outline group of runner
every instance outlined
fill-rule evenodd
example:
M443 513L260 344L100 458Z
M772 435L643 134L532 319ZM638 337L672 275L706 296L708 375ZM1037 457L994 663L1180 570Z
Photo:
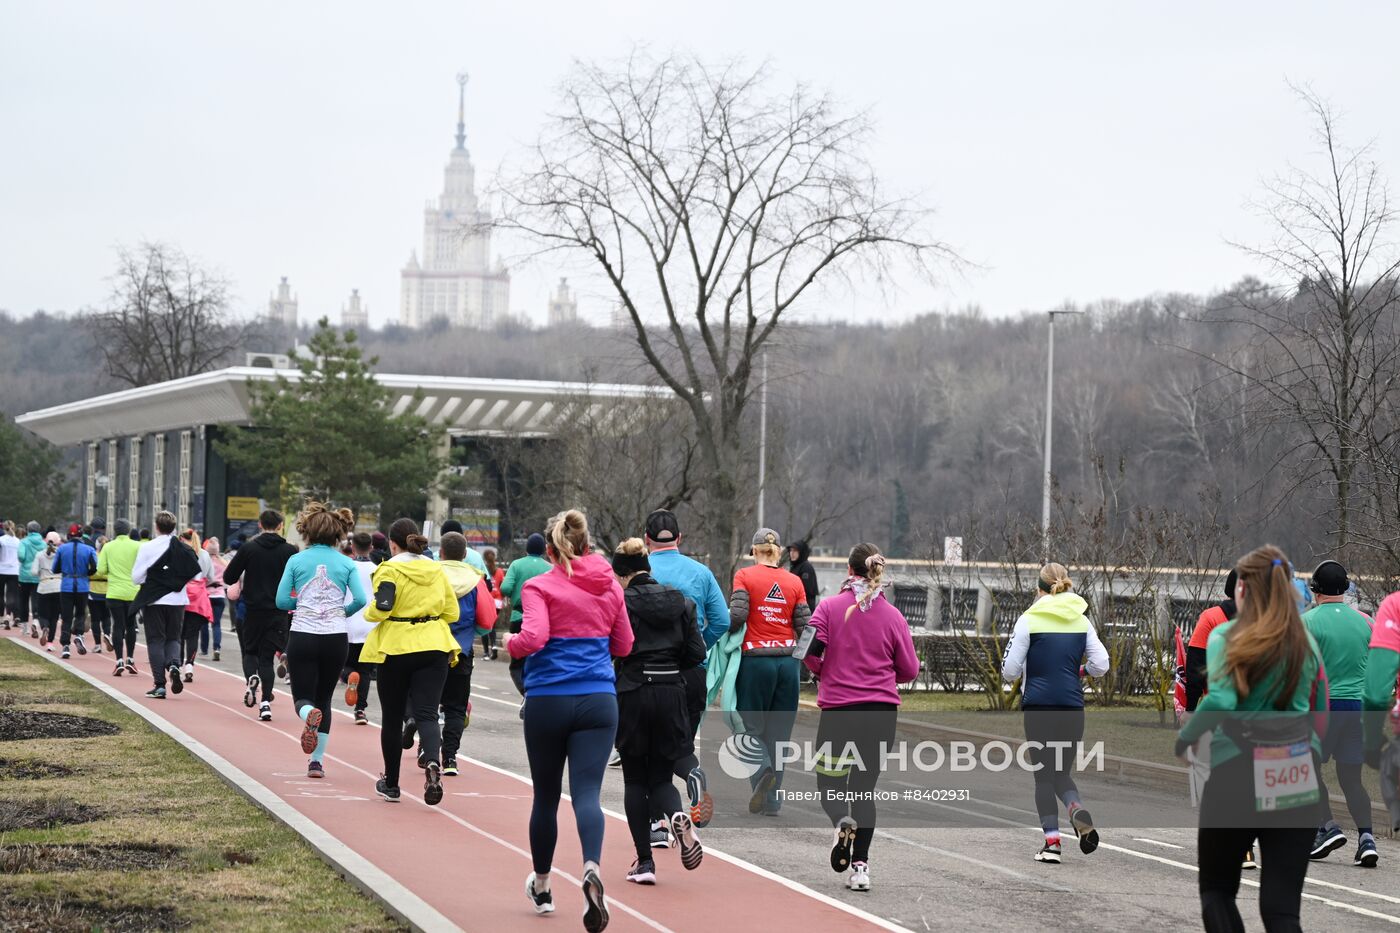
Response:
M446 524L435 556L414 521L400 517L384 536L355 533L352 513L311 501L295 520L301 548L283 538L283 516L269 509L228 560L164 510L155 515L153 537L118 521L109 540L101 523L41 535L37 522L0 534L0 600L5 628L17 623L51 650L84 652L89 618L95 651L115 654L114 677L135 674L136 619L145 624L153 700L179 693L193 678L196 653L219 648L219 619L232 604L245 678L244 703L270 721L275 684L285 669L309 777L323 778L334 694L342 683L357 724L364 724L369 682L375 680L382 714L380 798L401 800L401 755L417 742L425 803L441 802L443 775L454 776L470 705L473 648L494 658L497 613L509 610L511 675L522 695L523 735L533 786L527 895L536 912L550 914L559 804L566 768L583 859L584 927L596 933L609 923L601 866L604 821L599 794L610 756L622 770L625 814L637 856L624 878L643 886L657 883L656 849L676 846L687 871L704 860L699 834L715 810L694 744L705 711L715 700L754 758L749 813L777 815L783 776L777 748L793 733L802 668L817 677L818 747L855 751L818 761L818 788L834 833L829 862L853 891L868 891L882 745L894 742L901 684L914 680L920 667L907 620L883 594L885 558L873 543L853 547L841 591L819 602L804 544L784 549L777 531L760 527L751 540L752 562L735 573L728 601L712 571L679 551L683 535L675 514L659 509L608 557L595 552L585 515L573 509L554 515L507 569L475 552L454 522ZM1185 701L1176 752L1193 765L1208 756L1212 769L1201 795L1199 846L1202 912L1207 930L1243 929L1235 901L1242 870L1260 868L1260 910L1267 930L1296 930L1306 867L1349 842L1329 806L1320 764L1332 759L1358 835L1354 865L1379 864L1361 766L1378 766L1400 665L1400 592L1383 601L1373 622L1344 600L1353 583L1340 563L1326 560L1311 576L1305 615L1287 556L1267 545L1241 558L1226 580L1226 599L1202 613L1186 650ZM1084 678L1106 675L1110 659L1064 566L1051 562L1039 571L1037 598L1012 628L1001 667L1004 681L1019 684L1027 738L1043 749L1084 739ZM1062 860L1059 814L1062 806L1083 854L1095 852L1100 834L1063 759L1037 752L1033 794L1045 838L1034 859L1054 865ZM1273 759L1310 763L1312 776L1264 796L1256 777ZM1395 742L1383 754L1400 764Z

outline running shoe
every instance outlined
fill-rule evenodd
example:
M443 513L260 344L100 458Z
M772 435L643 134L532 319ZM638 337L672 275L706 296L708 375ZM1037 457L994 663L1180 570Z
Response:
M115 652L115 647L110 638L105 632L101 639L101 646L99 646L109 652Z
M67 648L63 648L60 657L65 660L70 658L70 652Z
M351 672L348 677L347 682L347 687L344 695L344 699L347 706L354 708L357 704L359 696L360 673L356 672Z
M99 655L103 653L103 650L100 642L93 647L93 653Z
M626 877L626 881L644 885L652 885L656 883L655 864L652 859L645 860L635 860Z
M118 677L122 676L126 668L122 660L118 660L112 675Z
M354 716L355 725L368 725L369 723L367 716L363 710L356 710Z
M307 754L314 752L319 740L318 729L322 721L322 711L313 707L307 714L300 740L300 746L303 752Z
M271 705L269 701L262 701L259 708L259 720L265 722L271 721L272 717L271 709Z
M1036 861L1054 864L1061 864L1061 845L1058 841L1053 843L1047 840L1042 848L1034 857Z
M74 635L73 642L79 655L83 655L87 654L87 648L82 635Z
M1376 868L1379 860L1379 853L1373 838L1368 835L1363 835L1354 858L1354 865L1366 868Z
M847 888L853 891L868 892L871 886L867 862L857 861L852 863L852 871L846 881Z
M245 707L252 708L257 704L257 698L260 685L260 677L256 673L248 677L244 696L243 700Z
M777 778L773 768L765 765L754 788L748 807L750 814L756 815L764 812L768 802L766 797L775 787Z
M585 870L582 880L582 887L586 902L586 907L583 917L583 924L587 933L601 933L608 925L609 915L604 896L604 887L595 869L590 868Z
M308 763L307 770L307 777L313 779L320 779L324 778L324 769L322 763L314 760Z
M535 888L536 874L532 871L526 878L525 888L527 896L531 901L536 913L541 914L553 913L555 908L550 891L537 892Z
M703 857L703 850L690 818L685 812L678 812L671 817L671 830L679 845L682 864L688 870L693 870L699 866Z
M622 760L620 752L614 748L610 755L608 762L608 768L621 768Z
M653 822L650 832L650 844L653 849L668 849L671 845L671 841L668 821L664 819Z
M149 698L160 699L166 699L166 688L157 686L146 692L145 696Z
M399 788L389 786L385 777L381 775L376 782L376 793L387 801L393 803L400 801L401 793Z
M124 661L129 674L134 675L138 673L136 666L132 658L128 658Z
M843 873L850 865L853 857L853 847L857 825L853 818L847 816L841 818L835 830L834 842L830 855L830 865L834 872Z
M30 637L37 638L40 636L40 627L36 621L32 621L29 623L30 633Z
M448 776L457 776L459 773L457 763L455 757L449 757L444 762L442 769L442 774Z
M276 655L276 677L281 680L288 680L288 671L284 654L279 651Z
M696 828L705 828L713 818L714 806L713 799L707 788L707 780L704 771L698 766L690 771L686 778L686 785L689 798L691 820Z
M212 652L212 660L215 662L219 662L221 659L220 651L217 649Z
M183 685L180 668L177 664L171 663L167 668L170 681L170 688L171 692L178 695L183 689Z
M1246 853L1242 863L1242 870L1255 870L1259 867L1255 859L1253 846L1251 845Z
M425 770L424 801L430 806L434 806L441 802L443 795L443 790L441 784L441 766L436 762L427 762Z
M1079 846L1083 854L1089 854L1095 851L1099 844L1099 835L1093 824L1092 818L1088 811L1081 806L1077 806L1070 812L1070 822L1079 841Z
M426 769L428 764L428 759L425 751L420 747L416 757L417 764L420 769Z
M1347 839L1340 827L1333 823L1318 830L1310 855L1311 860L1319 860L1324 859L1332 852L1346 845Z
M182 673L184 682L188 683L194 681L194 666L192 662L189 662L184 665Z
M416 721L409 720L404 723L401 739L401 746L404 750L408 750L412 748L414 744L416 736Z

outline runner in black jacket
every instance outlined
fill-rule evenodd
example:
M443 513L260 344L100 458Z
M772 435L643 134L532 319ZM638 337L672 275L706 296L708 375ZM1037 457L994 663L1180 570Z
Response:
M613 556L613 568L624 588L625 601L635 638L631 653L617 661L618 724L616 746L620 754L624 781L624 807L638 857L627 879L640 884L655 884L655 866L651 852L651 810L655 799L663 813L670 814L670 827L679 844L684 868L695 869L704 855L691 820L672 781L676 761L692 754L694 746L681 671L697 667L705 658L704 641L696 622L696 605L678 590L656 583L652 577L644 541L635 538L623 542Z
M290 624L290 613L277 609L276 595L286 564L297 552L297 548L282 538L283 516L274 510L265 510L258 519L261 533L240 546L224 570L223 579L226 585L233 585L242 577L241 599L246 607L246 617L239 633L244 672L248 682L243 702L250 708L256 704L260 686L262 698L259 719L270 722L274 681L274 660L276 654L285 650Z
M809 560L810 552L810 547L807 541L803 540L789 545L788 552L790 566L789 570L801 580L809 610L814 611L817 605L819 588L816 572Z

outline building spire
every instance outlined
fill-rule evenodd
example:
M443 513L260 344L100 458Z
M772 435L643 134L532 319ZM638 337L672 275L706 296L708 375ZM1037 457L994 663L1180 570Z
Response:
M465 150L464 98L465 88L469 79L468 73L464 71L457 74L456 79L459 86L459 103L456 138L456 149Z

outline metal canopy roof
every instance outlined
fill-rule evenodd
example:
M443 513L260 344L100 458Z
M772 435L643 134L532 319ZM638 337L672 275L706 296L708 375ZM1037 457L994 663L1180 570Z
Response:
M391 391L391 410L397 415L409 410L446 426L450 434L463 436L548 435L567 417L572 417L583 404L597 411L627 399L669 399L666 390L642 385L550 382L400 374L376 374L377 381ZM15 422L56 445L65 446L107 438L136 435L208 424L248 424L250 419L248 382L270 381L279 375L291 381L300 380L300 371L249 367L235 367L121 391L22 414ZM414 393L420 391L423 397L415 404Z

